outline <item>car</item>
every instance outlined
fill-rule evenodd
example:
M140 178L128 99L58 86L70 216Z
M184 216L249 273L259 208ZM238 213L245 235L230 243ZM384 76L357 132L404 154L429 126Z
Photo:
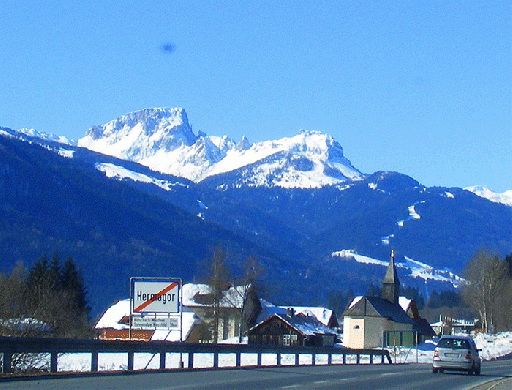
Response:
M465 336L442 336L439 341L434 351L433 364L433 373L442 372L445 370L464 371L469 374L480 375L481 369L481 359L479 355L481 349L477 349L475 342L471 337Z

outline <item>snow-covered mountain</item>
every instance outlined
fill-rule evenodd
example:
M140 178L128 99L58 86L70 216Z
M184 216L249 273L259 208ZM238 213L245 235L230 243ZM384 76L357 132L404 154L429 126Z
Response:
M464 189L476 194L481 197L488 199L493 202L497 203L501 203L512 207L512 190L509 190L503 193L496 193L484 186L472 186Z
M62 144L73 145L75 144L75 142L71 140L70 140L63 136L59 136L52 133L47 133L41 132L31 128L25 128L18 130L19 131L17 132L27 136L32 137L38 138L47 141L54 141Z
M3 250L5 267L13 267L18 258L35 259L44 247L47 254L57 250L83 260L80 264L98 293L94 299L97 307L126 289L126 279L134 275L158 276L167 273L169 261L184 280L190 280L212 248L222 246L235 257L233 264L240 268L249 255L258 257L264 266L268 284L274 286L286 285L277 301L328 301L330 292L349 285L356 293L364 293L370 283L380 283L390 249L399 253L404 286L418 287L427 292L456 286L467 261L479 248L494 248L503 257L512 251L512 207L490 201L461 188L425 187L412 178L397 172L377 172L364 176L344 157L342 147L328 135L304 131L293 137L251 144L244 138L237 143L227 138L194 134L183 109L151 109L129 114L107 124L90 129L77 147L58 138L27 130L22 132L0 127L0 236L7 237ZM194 178L196 183L182 177Z
M188 120L185 110L181 108L156 108L142 110L125 115L102 126L94 126L78 141L78 145L100 153L140 163L153 170L178 176L197 182L201 181L208 177L243 169L244 184L251 186L275 186L289 188L317 188L326 185L362 179L364 175L355 168L343 154L343 149L331 136L311 131L302 131L296 136L273 141L258 142L251 145L245 137L236 143L228 137L208 136L204 133L194 134Z

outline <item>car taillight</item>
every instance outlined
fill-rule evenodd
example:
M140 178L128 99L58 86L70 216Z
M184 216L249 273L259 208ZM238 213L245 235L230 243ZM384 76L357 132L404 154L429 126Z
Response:
M434 358L440 357L439 356L439 354L437 348L436 348L434 352Z
M465 359L467 360L471 360L472 358L471 353L469 350L468 353L467 352Z

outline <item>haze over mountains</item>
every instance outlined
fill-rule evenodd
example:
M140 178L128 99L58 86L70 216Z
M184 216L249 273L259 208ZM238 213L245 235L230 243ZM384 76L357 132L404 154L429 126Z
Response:
M332 137L319 132L301 131L297 136L251 144L245 137L239 140L193 132L183 108L166 109L146 109L125 115L102 126L93 126L78 143L28 130L0 129L0 206L2 210L0 244L8 266L21 259L30 262L43 253L55 251L74 256L83 268L92 290L102 289L93 300L98 309L115 299L126 297L129 276L182 276L186 281L198 276L205 261L217 245L226 248L234 269L241 269L244 259L251 255L258 257L265 267L267 284L281 287L268 292L275 303L325 304L331 291L351 289L364 294L370 283L379 283L391 249L396 251L402 285L417 286L427 293L433 289L457 288L464 265L477 249L487 248L503 255L512 253L512 194L490 194L485 189L474 187L471 192L460 188L425 187L412 178L396 172L361 173L344 155L342 147Z

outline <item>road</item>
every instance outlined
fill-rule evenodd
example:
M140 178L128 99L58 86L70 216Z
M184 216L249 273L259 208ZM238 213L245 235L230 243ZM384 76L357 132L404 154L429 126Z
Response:
M129 390L135 389L154 390L182 390L197 389L220 390L234 390L238 389L251 390L277 389L281 390L308 389L423 389L508 389L512 388L512 360L482 362L482 376L472 376L462 373L433 374L429 364L383 365L310 366L219 370L211 370L141 373L64 377L6 382L0 382L0 390L5 389L48 390L52 389L93 390L112 390L116 389Z

